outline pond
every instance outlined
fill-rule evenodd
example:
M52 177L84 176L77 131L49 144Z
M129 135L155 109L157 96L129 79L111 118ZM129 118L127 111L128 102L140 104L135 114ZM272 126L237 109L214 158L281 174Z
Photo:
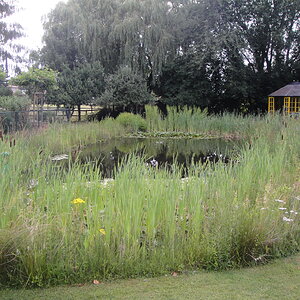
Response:
M145 158L145 163L155 167L165 166L169 166L176 162L185 170L193 163L220 162L228 163L233 155L237 152L241 145L241 141L233 141L221 139L195 139L153 138L118 138L91 145L81 151L78 157L81 163L95 163L99 164L102 173L104 177L112 177L114 168L118 166L120 160L124 158L131 153Z

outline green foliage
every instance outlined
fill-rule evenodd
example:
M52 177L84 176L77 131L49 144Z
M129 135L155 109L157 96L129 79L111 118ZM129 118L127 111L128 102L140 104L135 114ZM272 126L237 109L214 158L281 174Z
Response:
M100 97L99 102L101 104L108 105L121 106L126 107L130 109L135 109L136 107L140 107L147 104L153 100L151 95L147 89L147 85L145 81L141 76L134 72L128 67L122 67L117 71L106 79L106 89L103 95Z
M62 72L59 73L58 80L58 86L59 88L49 95L49 102L54 104L61 105L63 104L66 107L71 108L78 107L80 111L80 106L86 104L95 104L96 100L100 97L104 90L105 85L104 76L104 71L102 66L99 62L95 62L91 64L87 63L78 65L72 69L68 67L64 67ZM79 112L78 118L80 121L80 114Z
M28 124L28 112L25 111L30 107L31 101L27 96L19 96L13 95L15 96L0 96L0 128L6 133L13 131L24 129Z
M6 86L7 76L6 72L3 71L1 67L0 70L0 97L3 96L11 96L12 94L12 90Z
M7 87L3 86L0 86L0 97L3 96L12 96L13 93L11 89Z
M161 78L158 94L163 97L162 101L168 104L180 105L184 104L191 105L208 106L212 111L237 110L241 111L246 109L266 109L266 96L271 92L294 80L299 80L299 68L298 64L299 58L298 46L300 41L299 26L300 8L299 1L263 1L255 0L249 1L229 0L213 1L206 0L191 2L186 5L185 15L187 20L182 25L183 41L181 54L172 62L166 65Z
M267 265L258 266L251 268L241 268L234 270L228 270L224 272L216 272L187 270L171 272L167 272L162 276L155 278L150 278L143 276L140 278L102 282L101 286L88 284L66 285L56 287L40 289L6 289L0 290L0 298L4 300L19 299L28 300L51 299L62 299L85 300L89 294L96 299L133 299L152 298L164 300L171 299L183 299L198 300L200 294L202 299L218 300L223 299L270 299L274 300L291 299L297 299L300 292L299 284L300 278L299 267L300 269L300 255L297 254L292 257L279 259Z
M158 73L160 74L163 63L175 54L175 41L174 34L175 10L170 10L169 1L165 0L135 0L131 1L117 0L72 0L65 4L61 2L49 15L44 25L45 32L44 39L46 45L42 50L42 56L45 63L58 70L62 70L65 63L71 69L78 63L99 61L104 67L106 72L111 73L123 65L129 65L134 70L142 74L144 78L150 81L156 81Z
M29 98L24 96L0 96L0 108L5 110L14 111L22 110L26 109L30 106L31 102Z
M9 23L5 18L10 16L14 14L16 10L15 3L14 1L6 0L0 0L0 39L1 43L0 50L0 58L3 63L7 63L7 59L16 59L16 53L20 51L23 48L19 45L14 44L14 41L24 35L23 34L21 25L14 23Z
M300 8L299 1L293 0L271 1L251 0L247 1L235 0L172 1L164 0L71 0L66 3L60 3L49 15L45 25L45 46L42 50L41 57L43 63L61 72L66 65L72 70L80 64L99 62L103 66L105 74L112 74L122 66L128 66L145 80L149 91L154 91L165 104L206 107L215 112L227 110L246 112L253 110L266 110L266 96L276 89L294 80L299 80L300 40L299 28ZM102 99L106 105L114 98L110 88ZM121 103L122 99L115 100Z
M43 91L49 92L57 88L57 73L51 69L47 68L40 69L36 68L30 68L27 72L23 72L18 75L10 80L11 84L17 85L26 88L29 96L31 97L33 96L35 92L45 92Z
M66 170L58 164L49 160L52 151L57 151L55 147L47 148L58 141L63 145L78 145L81 136L91 140L103 131L114 130L119 122L109 119L102 123L64 126L55 126L45 130L39 135L20 137L15 147L11 148L5 143L0 143L0 153L11 152L0 157L0 170L6 175L0 177L0 202L3 212L0 222L0 241L1 283L22 286L26 285L39 286L62 283L87 282L114 278L164 274L169 272L192 268L225 269L264 262L273 257L284 256L299 250L300 241L299 236L300 217L294 213L300 211L299 192L299 166L300 142L298 138L299 120L286 119L287 129L277 117L271 118L254 119L256 132L250 147L245 147L239 154L239 163L203 167L199 165L189 168L189 178L182 181L180 168L172 164L172 172L164 168L148 168L143 160L132 156L122 163L112 182L102 181L100 170L93 164L70 164ZM243 123L243 119L237 118L236 123ZM72 200L82 198L78 204ZM97 130L86 130L92 126Z
M78 14L78 4L69 2L69 5L61 1L48 16L48 20L44 25L45 34L43 38L46 45L41 51L41 62L45 65L47 65L51 68L61 72L66 66L72 69L79 63L84 63L83 57L80 48L80 39L78 38L81 34L79 30L80 26L80 17Z
M94 103L96 98L100 97L100 96L104 90L104 72L103 68L99 62L96 62L92 64L83 64L76 67L73 70L67 67L59 74L58 81L60 92L61 93L65 94L68 99L67 103L71 105L86 104Z
M7 76L7 75L0 67L0 83L2 83L6 80Z
M121 113L116 119L116 121L127 129L128 129L134 132L135 131L146 131L147 129L147 124L145 120L140 115L132 114L134 113L123 112L125 113Z

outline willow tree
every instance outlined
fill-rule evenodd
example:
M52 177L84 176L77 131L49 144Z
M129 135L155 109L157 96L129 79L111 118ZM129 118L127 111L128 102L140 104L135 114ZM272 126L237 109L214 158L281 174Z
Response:
M176 54L176 32L174 32L177 10L172 6L170 1L163 0L71 0L66 4L60 4L49 14L45 29L43 56L46 63L53 67L54 63L58 69L64 62L70 66L86 62L100 61L107 73L112 73L122 65L128 65L135 71L137 71L150 81L155 81L160 73L164 63Z
M46 45L41 51L41 62L45 65L47 65L55 70L62 71L66 66L72 69L82 62L83 62L83 58L80 52L80 45L82 37L81 29L78 21L77 10L72 7L71 5L60 2L52 12L47 17L47 21L44 25L45 34L43 38L44 42Z
M122 46L120 56L122 62L131 66L132 69L141 73L151 82L155 81L157 77L161 72L163 64L175 56L177 46L176 39L176 34L174 31L175 16L168 1L160 0L131 0L124 1L117 18L115 20L113 30L110 36L111 40L117 40Z

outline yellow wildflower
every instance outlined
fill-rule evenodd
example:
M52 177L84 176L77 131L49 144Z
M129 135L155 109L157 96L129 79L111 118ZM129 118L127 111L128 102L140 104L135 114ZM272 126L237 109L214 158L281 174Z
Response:
M80 198L77 198L71 201L72 204L78 204L85 203L85 200L84 200Z
M102 228L98 230L100 231L99 232L104 235L106 234L105 230L106 229Z

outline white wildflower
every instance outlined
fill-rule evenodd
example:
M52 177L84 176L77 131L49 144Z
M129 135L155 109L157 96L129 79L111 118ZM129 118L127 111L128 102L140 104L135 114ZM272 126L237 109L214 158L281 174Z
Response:
M37 186L38 184L38 180L34 179L31 179L29 182L29 186L28 184L29 189L31 189Z
M105 187L107 186L115 180L111 178L106 178L101 181L101 185Z
M284 207L280 207L279 210L286 210L288 209Z
M286 202L282 200L278 199L273 200L280 203L284 203L285 205Z
M154 159L153 158L150 162L151 166L153 167L157 167L158 165L158 161L157 161Z
M288 222L293 222L293 219L287 218L288 217L283 217L283 221Z

